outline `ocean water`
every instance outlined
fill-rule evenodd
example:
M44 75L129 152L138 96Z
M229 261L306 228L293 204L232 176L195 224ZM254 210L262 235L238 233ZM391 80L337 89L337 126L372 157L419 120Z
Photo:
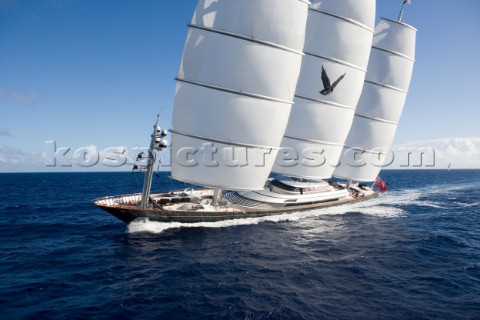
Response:
M103 196L139 192L143 177L130 173L52 173L0 174L0 319L11 319L319 319L480 319L480 170L422 171L384 171L381 176L390 187L388 192L369 202L328 209L263 218L194 225L142 222L126 225L93 205L90 200ZM185 184L170 180L167 173L160 173L160 177L155 179L153 189L157 191L187 188Z

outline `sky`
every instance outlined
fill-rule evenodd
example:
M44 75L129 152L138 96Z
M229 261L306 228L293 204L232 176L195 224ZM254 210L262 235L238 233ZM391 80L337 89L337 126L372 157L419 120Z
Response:
M95 148L100 151L113 147L123 146L130 149L147 146L155 117L160 111L162 128L170 129L175 86L174 79L178 70L189 23L196 5L196 0L159 1L155 0L0 0L0 172L35 171L54 171L60 168L46 168L45 154L51 151L54 140L56 149L63 147L70 148L70 154L79 148ZM480 58L480 0L413 0L405 11L403 21L418 28L415 67L409 93L394 145L434 145L438 148L450 148L438 141L461 141L454 152L461 162L462 154L468 157L469 167L480 167L480 125ZM397 18L403 0L377 0L377 17ZM76 168L87 171L92 168Z

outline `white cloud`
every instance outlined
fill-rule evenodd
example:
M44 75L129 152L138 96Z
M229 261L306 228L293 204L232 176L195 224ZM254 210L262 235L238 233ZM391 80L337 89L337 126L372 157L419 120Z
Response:
M0 137L3 136L11 136L10 132L7 130L3 128L0 128Z
M422 141L418 141L406 143L392 147L394 154L402 156L410 152L419 154L423 152L426 155L431 158L434 157L435 162L433 167L438 169L450 167L453 168L480 168L480 137L471 137L469 138L450 138Z
M5 146L0 148L0 172L64 172L73 171L78 172L101 171L130 171L132 167L126 164L128 159L126 153L124 158L118 149L124 149L128 151L125 147L112 148L104 150L99 150L93 145L84 147L73 150L66 148L63 149L59 148L59 152L55 153L56 150L47 147L45 152L40 153L32 152L26 152L19 148L14 148Z
M23 93L16 91L6 91L0 90L0 100L5 100L11 103L25 105L29 105L35 102L37 97L37 93L34 91L32 91L28 93Z
M31 153L26 153L20 149L8 147L0 147L0 172L22 171L38 171L45 166L45 154Z

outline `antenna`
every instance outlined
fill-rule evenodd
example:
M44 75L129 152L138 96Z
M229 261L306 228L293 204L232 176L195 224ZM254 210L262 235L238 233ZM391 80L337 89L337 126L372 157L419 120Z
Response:
M153 169L154 164L156 161L156 155L155 151L163 151L168 145L167 141L163 138L168 135L166 130L161 130L160 126L158 125L160 114L157 114L156 124L153 127L153 132L151 136L151 140L150 145L148 152L148 158L146 168L147 169L145 175L144 184L141 197L140 208L144 209L149 207L150 193L152 181Z
M399 22L401 22L402 18L403 18L404 8L406 4L411 4L411 0L404 0L399 14L398 21Z

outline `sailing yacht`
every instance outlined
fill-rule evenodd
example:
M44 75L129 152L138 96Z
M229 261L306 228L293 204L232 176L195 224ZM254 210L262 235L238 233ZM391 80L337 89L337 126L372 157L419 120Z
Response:
M415 29L401 22L384 19L374 28L376 0L326 0L310 2L303 0L199 0L190 25L177 81L171 135L171 178L202 187L161 193L150 193L153 168L156 152L165 150L167 132L158 126L158 118L153 130L142 193L97 199L93 203L127 223L139 218L165 222L201 222L264 216L340 205L374 198L379 194L365 183L376 179L381 168L367 161L362 165L357 165L361 156L374 154L379 157L384 154L375 148L388 148L392 142L396 126L404 104L412 72L415 42ZM355 162L353 167L349 158L353 153Z

